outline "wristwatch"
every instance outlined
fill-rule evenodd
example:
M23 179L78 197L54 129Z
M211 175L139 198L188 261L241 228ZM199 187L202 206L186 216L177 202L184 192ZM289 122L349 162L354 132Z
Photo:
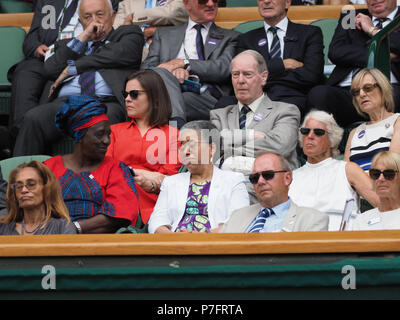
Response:
M75 221L73 222L78 232L78 234L82 234L82 229L78 221Z
M188 59L184 59L184 69L189 71L190 69L190 61Z

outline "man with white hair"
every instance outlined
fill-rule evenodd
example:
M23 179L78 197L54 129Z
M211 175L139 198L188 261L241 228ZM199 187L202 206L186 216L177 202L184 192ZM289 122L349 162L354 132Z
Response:
M306 164L302 167L293 171L293 180L290 187L289 194L290 198L296 203L301 206L310 207L326 213L330 215L329 231L335 231L339 230L346 201L350 199L354 199L355 205L352 211L352 217L359 213L359 195L375 207L379 202L378 196L373 190L371 181L367 175L357 164L335 159L334 157L338 155L338 146L341 140L343 133L343 129L339 127L332 115L322 111L311 110L306 116L300 129L299 141L307 158Z

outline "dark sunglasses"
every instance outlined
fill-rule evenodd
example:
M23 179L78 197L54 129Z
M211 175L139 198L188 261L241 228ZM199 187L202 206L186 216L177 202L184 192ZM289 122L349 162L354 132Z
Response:
M308 136L312 129L316 136L321 136L325 135L326 131L326 130L318 128L314 128L314 129L302 127L301 129L300 127L300 133L303 135Z
M208 3L209 0L198 0L198 4L203 5L207 3ZM217 0L213 0L213 3L217 3L219 1Z
M145 90L132 90L128 92L124 91L123 90L122 94L124 98L125 99L126 99L128 95L129 95L131 99L135 99L134 100L138 98L140 92L145 92Z
M286 170L274 171L270 170L266 170L259 173L254 173L249 175L249 181L253 184L254 184L258 183L260 175L266 180L270 180L274 178L275 174L276 173L287 172Z
M14 184L12 186L15 191L20 191L22 190L24 186L29 190L31 191L35 189L36 189L37 186L39 182L35 180L28 180L26 183L18 182Z
M380 87L378 83L373 83L375 84L366 84L362 87L361 88L357 88L351 89L351 92L352 96L356 97L360 95L360 90L362 89L363 91L368 93L375 89L377 87L381 88Z
M388 169L382 171L377 169L370 169L369 171L369 175L371 178L371 179L375 180L379 179L380 175L383 174L384 178L387 180L393 180L396 174L396 173L400 172L398 170Z

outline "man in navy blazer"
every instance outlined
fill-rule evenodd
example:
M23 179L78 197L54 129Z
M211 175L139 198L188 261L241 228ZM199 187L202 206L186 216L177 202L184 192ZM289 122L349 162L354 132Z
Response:
M382 22L382 27L384 27L400 14L400 9L396 5L396 0L367 0L368 9L364 9L353 11L344 11L340 18L329 48L329 58L336 66L328 80L326 85L316 87L310 91L308 99L308 107L319 109L332 113L340 126L345 127L356 121L365 121L365 119L358 114L352 103L352 97L350 93L350 87L352 79L357 72L367 66L368 52L371 37L380 31L379 19L387 19ZM396 112L400 112L400 88L399 84L400 78L400 28L390 34L391 83L393 84Z
M264 26L241 35L239 38L238 53L248 49L255 50L262 54L267 63L267 68L269 72L268 80L264 89L271 100L280 101L294 104L299 108L302 115L306 114L306 98L309 91L313 86L320 84L323 80L324 57L323 50L323 38L321 29L315 26L292 23L287 17L287 11L292 0L258 0L258 7L260 14L264 19ZM279 41L280 53L275 54L274 49L274 34L270 27L276 27Z

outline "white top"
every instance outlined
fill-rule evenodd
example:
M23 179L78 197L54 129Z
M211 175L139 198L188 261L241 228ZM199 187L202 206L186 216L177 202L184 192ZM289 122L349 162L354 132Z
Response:
M357 217L353 222L350 229L355 231L360 230L387 230L400 229L400 208L390 211L380 212L378 208L374 208L363 213L357 216Z
M330 219L329 226L329 231L335 231L339 230L343 212L347 200L354 199L356 204L353 209L352 217L359 213L359 199L358 195L351 186L348 181L345 170L346 163L345 161L328 158L316 164L307 163L303 166L293 171L293 180L290 186L289 193L289 197L298 205L304 207L309 207L328 214Z
M389 150L390 145L394 130L394 125L397 119L400 115L400 113L396 113L386 119L373 124L368 124L364 123L357 127L353 136L351 143L349 160L356 163L364 170L369 170L374 156L379 152Z

